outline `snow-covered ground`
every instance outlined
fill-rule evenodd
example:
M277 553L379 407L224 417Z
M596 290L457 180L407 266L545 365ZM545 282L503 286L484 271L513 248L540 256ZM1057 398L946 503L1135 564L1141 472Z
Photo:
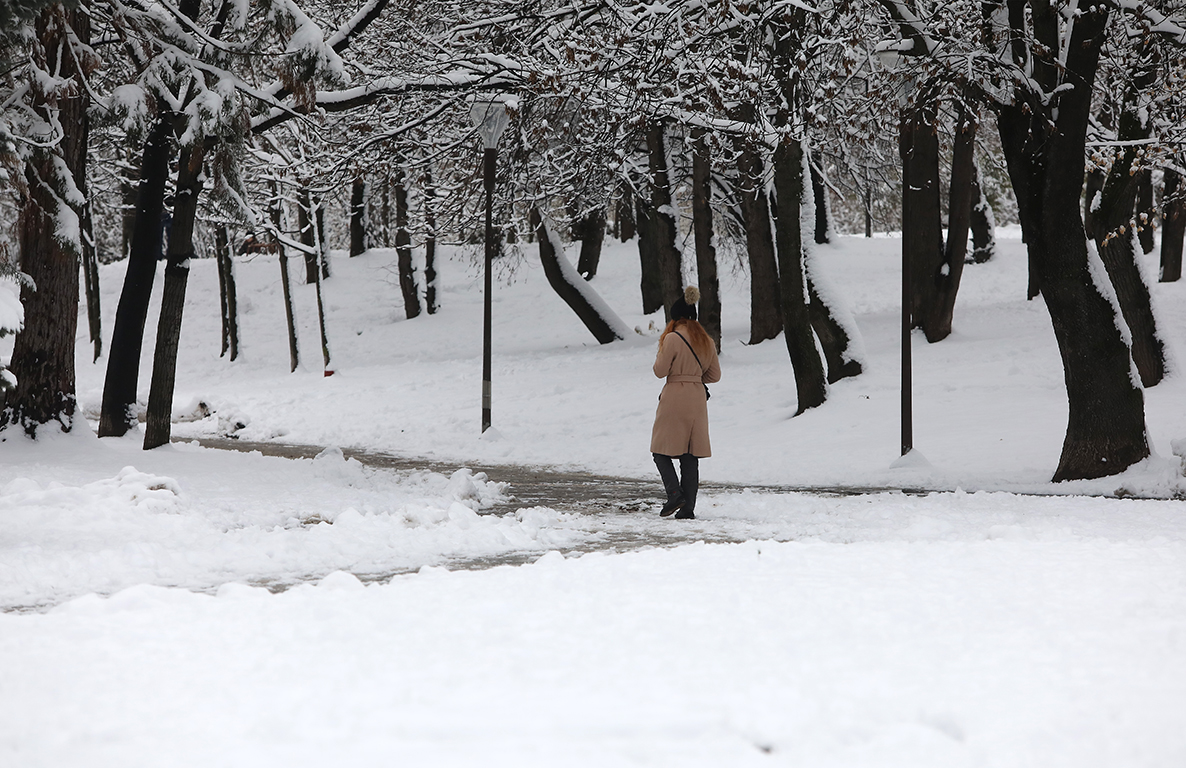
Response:
M1039 494L1124 492L1169 497L1186 489L1171 442L1186 437L1184 377L1178 373L1145 395L1155 458L1115 479L1051 486L1067 414L1059 361L1044 306L1026 300L1024 247L1005 233L997 261L966 269L952 338L934 346L915 338L915 442L932 466L890 470L898 445L898 240L843 238L820 253L820 267L857 316L868 372L832 387L827 405L794 419L794 382L782 339L748 347L748 289L743 272L724 263L723 380L712 388L713 458L701 463L704 478L743 483L931 487L924 497L891 492L844 498L748 491L707 493L682 534L689 545L562 557L628 536L657 539L679 524L644 512L588 514L541 508L489 515L514 492L493 475L367 469L332 448L310 461L221 452L183 443L144 453L138 435L101 441L85 430L32 442L11 434L0 446L0 608L0 766L626 765L965 766L1183 766L1186 750L1186 502ZM639 314L637 257L631 246L608 246L595 287L638 335L602 348L548 287L536 259L529 258L495 291L494 432L480 437L480 297L478 272L460 255L441 264L441 312L404 321L390 251L336 258L326 289L333 376L323 376L311 286L296 286L304 366L291 375L275 259L238 264L243 356L235 364L219 358L217 278L211 261L194 263L179 360L177 414L207 403L213 416L176 425L175 434L360 447L457 462L537 463L649 478L648 434L659 382L649 374L660 320ZM1176 363L1186 360L1186 285L1153 285L1163 331ZM106 359L91 364L85 322L79 325L79 397L85 412L96 414ZM102 268L104 331L110 333L123 265ZM473 571L441 567L513 553L535 564Z

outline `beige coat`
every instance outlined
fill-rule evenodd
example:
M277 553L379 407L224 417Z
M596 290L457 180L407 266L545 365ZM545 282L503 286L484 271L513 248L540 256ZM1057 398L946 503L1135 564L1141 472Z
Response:
M707 405L703 384L718 382L721 376L718 358L715 349L711 345L707 354L701 354L700 359L706 368L702 370L688 346L673 332L666 337L660 346L653 368L656 377L668 379L661 393L652 433L651 453L677 457L688 452L702 458L711 456L709 436ZM692 341L685 330L682 335Z

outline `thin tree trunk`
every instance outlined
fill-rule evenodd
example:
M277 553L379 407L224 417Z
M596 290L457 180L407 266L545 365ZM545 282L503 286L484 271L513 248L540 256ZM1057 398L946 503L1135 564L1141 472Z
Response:
M383 185L383 190L381 204L381 233L383 248L391 247L392 241L390 229L390 179L385 179Z
M1152 253L1154 249L1154 224L1155 214L1154 195L1151 169L1145 168L1140 171L1137 176L1137 192L1135 216L1138 227L1139 241L1144 254Z
M177 178L173 217L170 232L161 306L147 408L144 449L148 450L169 443L171 435L172 402L175 389L176 366L190 264L194 254L193 234L199 198L202 188L203 145L200 139L193 147L184 149L181 154Z
M139 185L139 169L135 164L134 150L128 149L129 156L127 160L121 163L120 172L121 218L121 243L120 258L124 259L130 256L137 213L137 205Z
M421 309L410 238L409 223L408 197L404 171L400 169L395 172L394 189L396 208L396 234L395 241L397 253L399 280L407 319L412 319L420 315Z
M138 419L134 409L138 384L139 365L149 301L158 261L162 254L162 220L169 163L172 156L171 139L172 129L168 115L161 115L154 124L145 143L141 167L136 219L126 273L113 328L102 401L99 436L121 436L137 425Z
M871 200L871 181L870 179L868 165L864 165L865 177L865 182L863 194L865 237L872 238L872 218L871 209L872 205Z
M352 181L352 187L350 217L350 257L358 256L367 249L367 212L369 204L368 185L363 177L359 175Z
M1186 234L1186 186L1182 182L1182 176L1171 168L1165 168L1164 177L1160 277L1160 282L1175 282L1181 279L1184 241Z
M721 306L714 237L711 201L711 160L705 132L699 129L692 135L692 201L694 237L700 295L699 310L699 321L714 342L719 353L721 346Z
M655 121L648 128L646 136L648 151L648 165L652 180L649 213L652 219L653 233L658 258L659 282L662 293L665 319L669 320L671 306L683 295L682 260L680 251L677 245L678 230L670 180L670 170L668 166L666 130L663 121Z
M532 207L531 221L535 228L541 261L545 274L550 285L602 345L625 337L590 299L587 294L593 291L566 260L561 243L555 238L537 208ZM618 326L622 325L620 320L613 318Z
M276 182L272 182L271 187L272 196L270 213L274 234L273 241L278 257L281 274L281 281L288 337L290 357L290 372L295 372L299 364L299 347L292 300L291 281L285 247L278 234L284 231L282 203Z
M578 272L586 280L591 280L597 273L606 230L606 219L604 207L598 207L589 211L573 224L574 234L581 244L577 268Z
M230 239L227 225L219 225L216 230L216 257L219 261L220 283L223 289L225 307L224 312L225 327L224 334L224 355L228 350L230 360L235 361L238 356L238 345L237 292L235 276L235 267L230 245Z
M636 234L635 207L632 194L628 186L623 185L623 192L617 203L615 210L615 234L621 242L625 243L634 238Z
M82 264L87 305L90 337L93 347L93 362L97 361L102 353L101 306L97 251L94 235L91 205L89 199L82 210Z
M738 160L738 193L741 216L746 235L747 255L750 269L751 323L749 345L775 338L783 329L783 318L779 295L778 269L771 224L771 215L765 189L765 179L763 163L756 147L747 144L741 148Z
M978 164L973 164L973 203L971 207L970 227L972 235L973 251L971 258L972 263L984 263L990 261L995 254L995 220L992 209L987 199L984 195L980 182L980 174Z
M23 169L28 187L23 195L17 225L21 270L32 277L36 288L23 284L20 297L25 310L25 328L17 335L9 368L18 380L14 389L7 392L0 424L20 424L29 436L35 436L39 427L55 421L66 433L72 429L76 406L75 383L75 338L78 312L79 262L75 247L56 238L57 223L83 213L67 207L65 191L73 184L85 199L87 193L88 101L85 90L77 87L74 95L60 95L56 106L64 134L57 148L34 147ZM43 10L33 26L38 42L31 56L38 66L76 82L82 78L71 50L75 38L82 46L90 42L90 21L86 13L56 5ZM39 119L48 120L55 105L38 104L34 109Z
M424 212L426 232L425 245L425 275L426 289L425 293L427 313L431 315L436 313L438 307L437 300L437 274L435 266L436 229L435 204L435 193L431 173L426 173L425 180L424 203Z
M220 339L221 343L220 358L225 356L229 349L229 328L227 283L225 251L229 249L229 238L224 225L220 225L216 228L215 239L215 256L219 285L220 307Z
M325 376L330 376L333 372L330 367L331 357L327 333L325 309L322 287L323 275L325 271L324 266L326 255L324 247L324 236L321 230L323 221L320 204L316 202L312 217L316 247L315 255L317 262L321 264L322 269L314 269L319 326L321 345L323 356L323 368Z
M813 162L811 166L811 176L815 215L814 228L814 240L816 244L826 244L830 242L830 207L828 203L826 180L821 167L819 167Z
M801 208L810 180L804 165L803 147L798 140L786 139L776 148L773 159L775 187L778 201L775 231L779 264L780 299L784 323L784 334L795 377L797 393L797 415L824 403L827 395L824 366L816 346L810 319L803 258Z

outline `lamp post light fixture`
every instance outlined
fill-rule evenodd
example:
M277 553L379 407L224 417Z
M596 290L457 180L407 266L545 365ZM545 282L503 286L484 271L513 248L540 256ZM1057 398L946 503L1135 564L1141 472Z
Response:
M491 341L492 303L492 265L493 253L497 246L493 230L493 196L495 181L497 147L500 137L510 122L506 102L497 97L475 99L471 104L470 117L483 141L484 148L483 165L485 200L485 244L484 277L483 339L482 428L483 434L491 425Z

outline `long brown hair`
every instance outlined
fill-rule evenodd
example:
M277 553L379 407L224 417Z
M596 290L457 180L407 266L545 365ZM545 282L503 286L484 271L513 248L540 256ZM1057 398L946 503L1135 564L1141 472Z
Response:
M683 332L697 354L702 360L710 354L715 348L714 343L707 333L697 321L686 318L680 318L669 322L660 337L660 347L664 339L671 333L676 330Z

